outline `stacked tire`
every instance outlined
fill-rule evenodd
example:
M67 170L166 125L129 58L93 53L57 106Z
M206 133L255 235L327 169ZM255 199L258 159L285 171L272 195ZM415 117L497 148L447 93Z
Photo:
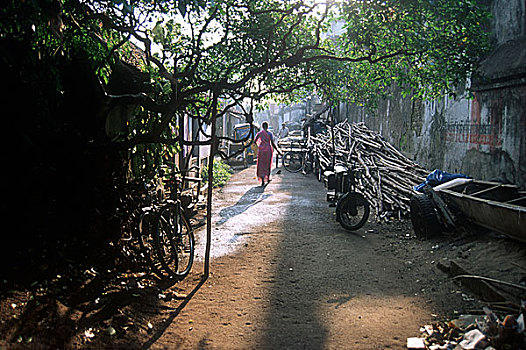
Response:
M410 211L413 228L417 237L422 238L429 238L437 235L444 231L445 227L440 221L436 210L432 200L427 194L414 194L410 200Z

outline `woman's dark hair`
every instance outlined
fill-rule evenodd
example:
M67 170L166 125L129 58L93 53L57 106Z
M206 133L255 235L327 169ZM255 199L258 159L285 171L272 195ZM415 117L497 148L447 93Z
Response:
M267 123L266 121L262 123L262 128L265 130L269 129L268 128L268 121Z

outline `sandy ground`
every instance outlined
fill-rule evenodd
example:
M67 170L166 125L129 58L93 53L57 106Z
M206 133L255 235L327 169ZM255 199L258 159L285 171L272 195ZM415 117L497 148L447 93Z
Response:
M215 193L213 214L211 275L204 282L202 278L206 226L196 232L198 243L196 261L192 271L186 279L167 290L162 290L131 274L107 285L102 293L87 297L88 287L81 291L85 304L74 304L67 298L56 300L47 295L36 296L26 291L12 291L2 297L0 307L2 312L0 348L143 349L406 349L406 338L420 335L421 326L441 320L449 320L463 313L480 312L483 304L479 299L436 267L455 261L475 273L516 283L525 274L526 246L492 234L455 233L427 240L415 238L409 219L380 224L370 221L358 232L347 232L335 221L335 209L328 206L325 189L314 177L274 170L273 180L265 187L259 186L255 176L255 167L237 172L227 185Z

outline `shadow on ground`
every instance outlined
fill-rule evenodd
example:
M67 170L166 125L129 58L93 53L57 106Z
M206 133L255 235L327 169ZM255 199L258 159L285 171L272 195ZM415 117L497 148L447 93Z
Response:
M282 217L282 232L277 250L277 261L275 270L270 277L276 281L270 292L270 306L264 322L265 331L260 340L262 349L324 349L328 347L364 349L375 348L403 348L405 341L404 332L410 335L407 324L416 323L414 331L418 333L418 322L412 313L421 311L417 306L410 306L414 296L407 288L400 287L406 282L400 282L400 272L392 261L377 255L374 250L378 245L367 232L371 225L367 225L357 232L348 232L339 226L334 217L334 208L329 208L325 198L325 188L312 177L296 174L285 173L278 189L289 194L290 202ZM388 328L393 333L399 332L399 338L394 339L382 334Z
M267 198L271 196L271 194L265 192L265 186L255 186L250 189L232 206L221 209L219 213L220 219L217 221L217 225L221 225L225 223L229 220L243 213L253 206L259 203Z

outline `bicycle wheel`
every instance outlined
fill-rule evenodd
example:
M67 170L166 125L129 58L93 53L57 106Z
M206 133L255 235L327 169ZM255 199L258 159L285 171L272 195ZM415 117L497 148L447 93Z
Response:
M309 174L314 171L314 159L312 154L308 153L307 152L304 159L303 174Z
M139 221L139 234L138 241L140 249L140 255L142 259L144 259L150 270L160 277L162 277L161 268L160 264L156 262L154 236L155 238L155 230L156 216L154 210L149 209L142 212Z
M158 260L168 277L177 277L181 278L186 276L192 267L194 255L194 237L193 232L180 207L175 204L170 203L163 206L159 214L157 232L155 239L155 246Z
M354 192L349 192L345 194L338 200L336 208L336 217L341 226L348 230L353 231L359 229L366 223L370 213L370 208L368 202L361 194Z
M289 152L291 151L284 153L282 160L282 164L284 168L288 171L293 173L298 172L302 169L303 163L303 158L301 154L297 152Z

